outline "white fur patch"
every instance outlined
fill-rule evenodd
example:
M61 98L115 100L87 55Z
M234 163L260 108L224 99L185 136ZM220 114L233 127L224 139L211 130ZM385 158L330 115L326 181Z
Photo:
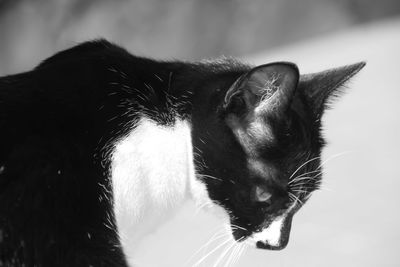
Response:
M200 182L195 180L195 175L192 152L191 133L190 125L187 121L177 120L174 126L161 126L146 118L142 118L132 132L116 144L112 155L111 174L114 197L114 206L117 226L122 246L130 264L133 264L131 258L136 245L140 238L150 232L174 210L181 205L190 193L195 194L200 198L206 197L204 193L204 187Z
M257 157L257 148L261 145L267 143L273 143L275 139L272 131L269 126L265 122L261 116L256 116L252 113L246 121L245 123L239 120L236 116L232 115L228 116L227 122L239 143L241 143L243 148L250 157Z
M255 242L260 241L264 243L266 242L268 244L272 246L279 246L280 242L281 232L285 218L286 217L283 216L276 218L269 226L262 231L258 233L253 234L253 238Z
M260 232L256 233L249 237L248 242L252 243L254 246L259 241L265 244L265 243L272 246L279 246L280 244L281 237L282 231L286 218L291 211L295 208L296 204L295 203L287 209L283 214L277 217L266 227Z

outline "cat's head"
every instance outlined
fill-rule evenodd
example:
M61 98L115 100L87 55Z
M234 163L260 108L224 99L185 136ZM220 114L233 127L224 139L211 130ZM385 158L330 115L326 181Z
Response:
M223 208L229 219L233 237L239 242L245 240L253 243L256 247L279 250L287 245L293 216L319 186L322 172L321 163L321 150L324 144L321 134L321 118L329 103L344 83L361 69L366 64L360 63L313 74L300 75L297 66L291 63L279 62L240 71L230 75L225 72L204 85L204 93L203 98L207 98L207 105L195 116L202 117L194 124L193 139L198 179L202 180L207 187L208 195L212 202Z

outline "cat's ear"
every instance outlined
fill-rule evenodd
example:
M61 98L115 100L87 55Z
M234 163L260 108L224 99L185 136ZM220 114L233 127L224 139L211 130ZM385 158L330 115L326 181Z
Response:
M281 62L277 62L259 66L252 69L237 80L226 93L224 101L224 108L233 112L240 113L236 115L245 115L254 112L258 113L263 112L270 112L276 114L287 109L290 105L291 100L293 96L299 80L299 72L297 66L291 63Z
M311 107L312 111L316 116L320 118L330 102L341 93L340 88L352 77L357 73L365 66L365 62L358 63L333 69L332 69L317 73L301 75L299 85L299 91L306 97L308 102Z

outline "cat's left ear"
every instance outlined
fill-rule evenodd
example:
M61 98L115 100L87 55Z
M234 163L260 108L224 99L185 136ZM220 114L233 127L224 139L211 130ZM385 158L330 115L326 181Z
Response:
M317 73L301 75L300 80L298 87L299 93L305 96L309 104L312 111L316 116L320 118L326 108L328 103L335 97L339 95L341 87L352 77L357 73L365 66L366 62L361 62L354 64L336 68Z
M255 115L267 112L273 114L278 114L288 109L292 98L296 89L299 79L299 72L297 67L294 63L280 62L258 66L252 69L248 72L240 77L231 87L225 95L224 104L224 108L240 116L251 114Z

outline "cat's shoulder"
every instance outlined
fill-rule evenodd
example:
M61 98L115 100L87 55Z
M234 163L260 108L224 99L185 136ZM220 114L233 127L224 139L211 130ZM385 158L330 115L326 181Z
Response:
M73 61L77 60L84 61L91 58L105 59L113 57L114 58L136 58L131 54L124 48L105 39L96 39L94 40L88 41L80 43L73 47L59 52L43 61L43 62L36 67L36 69L40 69L54 64L58 62L65 62L73 60Z

